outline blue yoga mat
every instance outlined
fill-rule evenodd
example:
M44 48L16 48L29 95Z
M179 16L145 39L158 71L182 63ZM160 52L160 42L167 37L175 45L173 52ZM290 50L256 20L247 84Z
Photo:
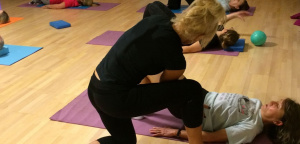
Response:
M43 48L41 47L37 47L25 46L9 45L4 45L9 49L9 53L5 55L0 56L0 65L11 65L30 55Z
M245 43L245 39L238 39L238 40L234 45L227 47L229 48L223 49L226 51L236 51L243 52L244 51Z
M170 10L174 13L182 13L187 7L188 9L188 5L181 5L181 8L180 9L172 10Z

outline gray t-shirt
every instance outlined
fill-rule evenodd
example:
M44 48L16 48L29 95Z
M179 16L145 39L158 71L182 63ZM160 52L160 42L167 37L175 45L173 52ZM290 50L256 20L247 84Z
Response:
M222 6L225 10L225 11L229 11L230 9L230 8L229 4L230 0L218 0L218 1Z
M239 94L223 93L209 92L206 96L204 103L212 108L208 109L204 109L204 113L207 118L203 118L203 131L211 132L216 131L221 129L225 129L227 134L229 144L235 144L248 143L252 141L258 133L259 134L263 129L263 124L260 112L261 102L257 99L249 98L245 96Z

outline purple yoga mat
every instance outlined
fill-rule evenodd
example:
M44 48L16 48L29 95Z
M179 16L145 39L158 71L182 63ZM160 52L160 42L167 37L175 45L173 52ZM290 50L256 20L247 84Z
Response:
M99 36L98 36L87 43L88 44L98 45L113 46L116 42L124 33L123 31L106 31L106 32Z
M102 122L99 115L91 104L88 97L87 90L83 92L66 106L53 115L50 119L56 121L64 122L82 125L101 128L105 128L105 127ZM153 127L161 127L180 128L184 125L183 124L181 120L176 118L170 114L170 112L166 109L165 109L158 112L145 116L145 118L141 120L132 120L136 133L139 134L144 135L151 136L150 132L148 131ZM167 139L171 139L173 138L169 138ZM181 139L176 139L179 140Z
M91 10L102 11L106 11L111 9L115 7L121 3L98 3L101 5L97 6L92 6L88 8L80 9L83 10ZM19 5L18 7L27 7L36 8L40 8L40 7L36 5L32 5L28 3L24 3L26 4ZM71 8L73 7L69 8L70 9L79 9L77 8Z
M210 48L209 50L205 50L197 53L209 54L222 55L234 56L238 56L239 54L239 52L235 51L225 51L221 48Z
M253 16L256 9L256 7L251 7L246 11L250 12L250 15Z
M100 128L105 128L98 114L90 102L88 98L87 90L85 90L77 97L67 105L63 108L54 114L50 119L56 121L82 125ZM149 129L153 127L161 127L180 128L184 125L181 120L174 117L170 113L167 109L165 109L158 112L152 114L146 115L144 119L140 120L132 120L136 133L142 135L151 136ZM260 133L254 140L251 144L272 144L270 140L264 135ZM172 138L168 138L166 139L170 139L182 141L182 139ZM225 144L224 142L219 144ZM165 138L167 137L160 137Z
M146 8L146 7L147 6L143 7L136 12L139 12L144 13L144 12Z
M98 3L101 5L97 6L93 6L86 9L87 10L91 10L102 11L106 11L111 9L119 5L121 3L100 3L102 2Z
M120 37L124 32L122 31L106 31L106 32L99 36L86 43L89 44L98 45L113 46ZM238 56L239 54L239 52L231 52L225 51L221 48L213 48L208 50L200 52L200 53L207 54L226 55L231 56Z

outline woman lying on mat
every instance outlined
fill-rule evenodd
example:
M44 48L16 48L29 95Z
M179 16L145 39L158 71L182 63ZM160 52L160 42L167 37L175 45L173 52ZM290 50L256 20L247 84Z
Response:
M300 104L288 98L277 101L272 101L268 104L262 105L261 101L257 99L251 98L238 94L209 92L206 96L204 102L210 109L204 109L204 112L199 114L203 116L202 130L203 142L229 142L229 144L249 143L254 139L256 135L262 132L264 127L265 127L266 132L275 143L286 144L300 144L300 139L299 135L300 129ZM186 131L184 130L168 128L155 127L149 130L154 136L177 137L188 139ZM181 114L172 112L177 118L181 118ZM153 77L150 77L152 81L157 81L157 76ZM150 82L149 78L145 78L144 84Z
M51 9L62 9L70 7L87 6L92 6L93 2L93 0L33 0L29 3L32 4L44 4L46 5L42 6L42 8Z
M250 8L247 1L245 0L218 0L218 2L220 2L223 7L224 7L225 11L232 12L234 12L242 10L248 10Z
M226 29L219 25L221 29L218 29L218 30L211 41L204 47L202 47L201 40L190 45L184 46L181 48L183 49L183 53L192 53L199 52L203 50L206 50L212 48L221 48L225 49L229 47L230 46L234 45L238 40L240 36L233 28L229 29Z
M134 128L132 124L131 117L153 113L163 109L167 108L171 111L181 111L183 116L183 120L190 144L202 144L202 115L197 115L203 112L203 104L205 96L208 92L197 82L190 79L178 80L182 77L186 67L186 62L182 51L181 44L191 44L201 39L204 43L209 41L215 33L217 28L218 22L225 18L225 13L223 7L214 0L195 0L184 13L172 20L163 16L152 16L142 20L123 34L113 46L97 67L91 79L88 89L89 99L99 114L105 127L112 136L103 137L91 143L94 144L137 144L136 136ZM160 73L158 72L163 72L160 78L161 83L143 85L139 83L148 75Z
M238 40L240 36L233 28L227 29L225 29L223 25L219 25L216 33L212 40L205 46L204 47L201 43L201 41L199 41L191 45L181 47L183 48L183 53L192 53L201 51L205 49L214 48L220 47L224 49L228 48L230 46L234 45ZM239 18L244 21L244 18L245 16L249 16L251 14L247 11L240 11L238 12L237 12L226 15L226 22L227 22L235 18Z
M218 30L213 38L207 45L208 46L203 47L203 44L199 44L202 43L199 41L191 45L185 46L182 47L183 51L183 53L190 53L202 51L205 47L207 49L212 48L221 47L224 49L235 44L239 38L239 35L235 30L231 29L224 29L223 25L219 25L217 30ZM147 5L143 15L143 19L144 18L154 15L162 15L167 17L171 19L177 16L168 8L162 3L160 1L156 1ZM240 11L238 12L237 12L226 15L226 22L227 22L235 18L239 18L244 21L244 17L251 15L250 14L250 13L246 11Z
M10 20L8 15L4 10L0 10L0 24L4 24L9 22Z

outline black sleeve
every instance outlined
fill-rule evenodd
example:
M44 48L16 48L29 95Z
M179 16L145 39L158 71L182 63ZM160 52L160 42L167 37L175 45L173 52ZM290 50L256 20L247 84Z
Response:
M209 49L214 48L221 46L220 41L216 33L213 38L207 45L205 48L205 49Z
M170 70L181 70L186 68L186 63L185 58L182 51L181 41L180 41L179 37L174 36L170 35L166 35L169 37L160 38L160 40L162 43L163 52L165 69Z

